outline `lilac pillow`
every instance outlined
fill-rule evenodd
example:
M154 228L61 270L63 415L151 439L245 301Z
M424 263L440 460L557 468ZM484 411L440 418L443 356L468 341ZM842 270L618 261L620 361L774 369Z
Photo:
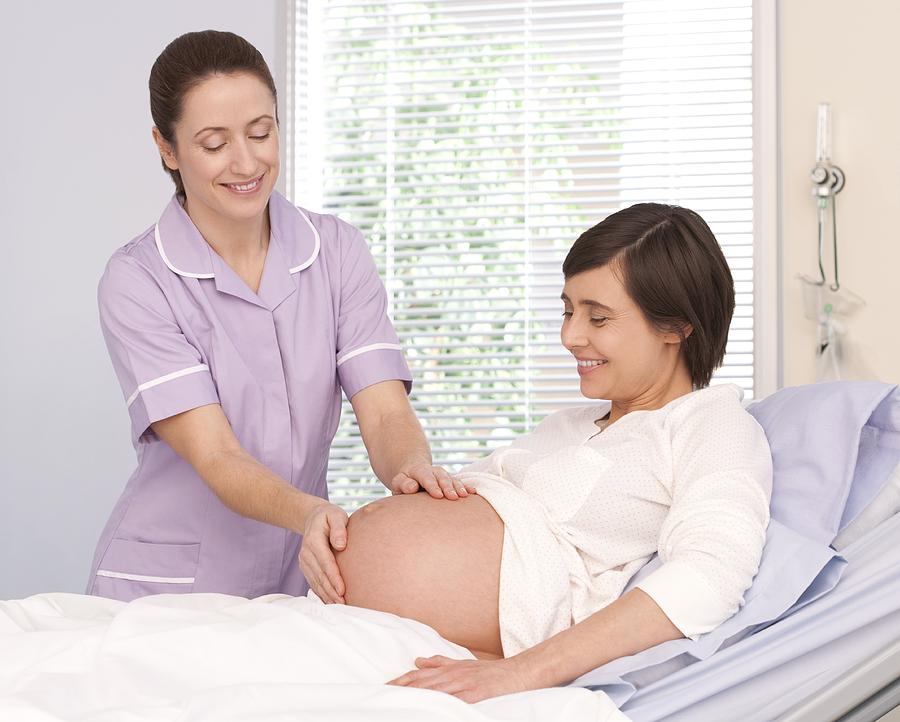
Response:
M895 386L878 382L838 381L783 389L749 406L748 410L763 427L771 447L774 475L773 492L770 509L773 518L809 538L828 544L877 495L900 459L900 390Z

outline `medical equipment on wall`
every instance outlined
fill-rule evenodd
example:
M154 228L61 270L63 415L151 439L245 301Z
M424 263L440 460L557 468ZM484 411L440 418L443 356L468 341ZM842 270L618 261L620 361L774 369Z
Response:
M845 187L845 173L831 162L831 140L830 103L820 103L818 107L816 142L816 163L810 175L817 208L817 248L818 278L802 275L805 317L817 322L816 358L817 362L816 381L841 379L844 375L842 364L845 354L843 337L847 329L841 319L846 318L865 305L865 300L840 284L835 196ZM827 247L826 239L829 229L832 264L832 279L827 279L826 264Z

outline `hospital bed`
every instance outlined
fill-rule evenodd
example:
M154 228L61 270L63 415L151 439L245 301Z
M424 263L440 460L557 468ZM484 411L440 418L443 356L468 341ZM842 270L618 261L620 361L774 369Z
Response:
M325 617L309 619L308 600L274 596L250 601L221 595L168 595L126 604L112 600L63 594L38 595L20 603L0 602L0 718L25 722L63 719L100 720L279 720L292 711L305 720L455 720L477 722L514 719L541 722L676 720L779 720L783 722L878 721L900 701L900 516L896 516L844 552L849 562L837 586L810 605L706 659L638 689L619 712L604 693L569 687L498 698L471 707L440 693L384 687L379 684L419 654L454 654L453 646L422 625L375 612L337 607L317 607ZM26 644L14 640L12 627L39 632ZM351 645L368 648L368 654L348 650ZM322 669L329 664L345 666L330 673Z
M634 722L654 720L778 720L782 722L871 722L881 719L900 704L900 515L896 514L843 551L848 563L836 587L809 605L708 658L639 689L621 708Z
M900 722L900 640L896 640L873 657L850 670L840 682L802 702L779 719L783 722L808 722L837 719L841 722L867 722L871 720L883 722Z
M451 720L458 721L527 720L542 722L687 720L812 722L888 720L900 701L900 512L900 464L892 476L884 465L900 460L900 391L867 386L868 404L833 409L844 422L856 415L884 417L848 435L844 429L805 430L833 453L842 444L852 457L839 474L815 455L791 462L810 473L805 482L822 485L815 494L801 485L787 507L773 495L773 523L760 571L739 614L699 640L675 640L595 670L567 687L510 695L470 706L442 693L384 686L383 682L407 670L417 655L466 656L466 652L419 623L378 612L277 595L251 600L214 594L162 595L129 603L71 594L43 594L22 601L0 602L0 718L20 721L74 719L90 722L161 720L353 720ZM845 476L847 485L835 518L835 534L816 530L811 509ZM780 491L790 490L790 478L779 476L779 459L811 445L770 435ZM793 428L804 428L782 408L772 407L772 418ZM825 403L834 405L835 396L819 384L812 393L829 392ZM780 606L770 603L781 593Z

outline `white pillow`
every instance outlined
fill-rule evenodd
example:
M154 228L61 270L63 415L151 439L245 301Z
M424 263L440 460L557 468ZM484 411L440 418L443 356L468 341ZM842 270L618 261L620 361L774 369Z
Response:
M858 514L856 518L837 535L831 545L837 552L863 536L881 523L900 511L900 463L898 463L889 477L884 487L869 504Z

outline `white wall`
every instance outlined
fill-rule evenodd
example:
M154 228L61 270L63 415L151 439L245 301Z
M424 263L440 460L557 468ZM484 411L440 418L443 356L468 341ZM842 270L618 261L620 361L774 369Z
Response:
M155 221L173 191L152 143L147 84L151 64L167 43L183 32L210 28L238 32L262 51L276 77L283 117L285 0L242 2L158 0L148 3L84 0L77 2L4 2L0 11L0 144L0 218L2 222L2 385L0 441L0 599L17 598L44 591L84 591L94 546L109 512L135 465L127 414L98 326L95 295L97 281L110 254Z
M809 175L815 160L816 105L823 100L832 103L832 158L847 174L847 185L837 198L840 271L842 284L863 297L868 305L847 321L847 342L852 345L852 375L900 383L900 317L897 312L900 275L900 94L895 74L900 65L900 4L886 0L783 0L779 3L782 122L784 384L793 385L815 381L815 323L804 318L799 273L816 274L816 214Z

